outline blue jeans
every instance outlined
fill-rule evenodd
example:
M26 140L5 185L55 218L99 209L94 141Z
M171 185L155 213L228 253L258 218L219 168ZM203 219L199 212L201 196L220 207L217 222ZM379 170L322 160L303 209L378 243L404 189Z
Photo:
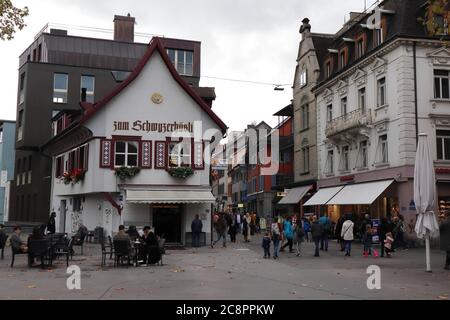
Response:
M192 233L192 243L193 247L197 248L200 247L200 233L196 232L194 233Z
M212 245L216 245L222 238L223 242L223 246L227 245L226 244L226 233L219 233L218 235L218 239L212 243L214 244Z
M372 245L364 245L364 253L365 253L367 252L370 256L372 253Z
M280 241L280 240L273 239L275 240L273 240L274 252L274 257L277 258L278 258L279 249Z
M352 241L350 240L345 240L345 250L346 254L350 254L351 252Z

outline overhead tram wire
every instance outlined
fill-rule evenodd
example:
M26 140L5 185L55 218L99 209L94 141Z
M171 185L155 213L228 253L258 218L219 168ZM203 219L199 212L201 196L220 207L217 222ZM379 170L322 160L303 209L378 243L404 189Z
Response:
M218 77L208 76L201 76L202 78L218 80L234 82L245 83L258 85L262 85L275 87L275 90L280 91L284 90L283 86L284 87L293 85L291 84L280 84L265 82L261 82L248 80L244 80L227 78Z

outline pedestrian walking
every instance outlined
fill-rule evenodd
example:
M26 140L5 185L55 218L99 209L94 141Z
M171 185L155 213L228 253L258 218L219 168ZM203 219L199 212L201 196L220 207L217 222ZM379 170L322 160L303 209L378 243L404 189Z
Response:
M402 247L403 249L404 250L408 250L407 245L404 238L405 231L406 231L404 223L404 217L401 215L397 216L399 217L395 217L394 238L394 246L397 248Z
M440 225L440 249L446 252L446 260L445 264L444 269L449 270L450 264L450 214L447 213L447 218Z
M237 228L235 220L235 217L232 215L228 215L230 214L226 215L229 217L228 222L229 222L228 233L230 236L230 240L232 243L236 243L236 238Z
M216 230L218 237L219 238L215 241L211 243L211 248L215 248L214 247L222 238L223 243L223 247L226 247L226 242L227 226L227 222L225 217L223 213L218 219L217 223L216 224Z
M386 239L384 241L384 248L385 246L386 256L387 258L391 258L392 257L391 254L394 250L393 248L394 238L392 233L390 232L389 231L386 235Z
M263 238L262 242L262 246L264 250L264 259L270 259L271 255L270 254L270 250L271 240L270 236L268 232L266 232Z
M382 218L378 227L378 232L380 244L380 249L381 257L384 257L385 251L385 245L384 240L385 242L387 233L391 231L390 229L389 231L390 224L389 224L387 219L386 218Z
M342 227L341 235L344 240L345 246L345 256L351 256L351 246L354 239L354 224L350 217L351 216L347 216L345 221Z
M314 242L315 246L315 253L314 257L319 257L319 247L322 236L324 229L323 225L319 223L316 216L314 216L312 221L311 230L312 238Z
M342 229L342 227L345 221L345 217L343 216L341 216L338 220L335 230L335 235L337 239L339 244L340 244L341 252L344 252L345 248L344 243L344 241L341 235Z
M302 251L301 248L302 242L304 242L304 234L305 236L303 224L301 219L297 219L297 223L295 228L294 241L294 245L296 246L297 256L298 257L300 256Z
M249 213L247 213L243 219L243 232L244 238L246 243L250 242L250 236L251 232L250 230L251 218Z
M328 251L329 237L331 234L332 226L331 221L328 217L326 213L319 219L319 223L323 225L323 231L321 239L320 248L321 251Z
M240 213L239 212L235 213L237 212L234 213L235 217L236 229L236 233L241 233L242 231L242 218Z
M308 243L312 240L311 233L311 225L310 220L305 218L303 222L303 223L305 238Z
M283 226L283 230L284 236L287 242L282 246L280 251L283 252L286 247L289 247L289 252L292 253L293 251L293 244L294 232L293 228L292 221L291 217L288 217L284 222Z
M197 214L191 224L192 238L192 244L194 248L196 248L200 247L200 236L202 232L203 224L198 214Z
M370 225L367 225L366 227L366 231L364 232L363 239L363 243L364 249L363 254L366 258L367 257L370 255L372 255L372 246L373 240L372 229Z
M279 255L278 254L281 237L281 232L278 224L277 221L274 221L271 225L271 236L274 248L274 252L273 257L274 259L278 259Z

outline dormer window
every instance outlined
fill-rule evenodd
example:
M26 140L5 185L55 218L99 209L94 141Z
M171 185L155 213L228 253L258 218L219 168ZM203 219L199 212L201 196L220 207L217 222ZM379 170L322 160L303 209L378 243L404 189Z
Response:
M348 60L348 47L341 49L339 53L339 69L341 70L345 68L347 64Z
M325 78L330 78L333 72L333 63L332 58L328 58L330 59L327 59L324 65L325 73Z
M383 18L380 23L378 27L377 25L374 30L374 47L376 47L384 43L386 36L386 30L387 32L386 25L386 20L387 19Z
M366 52L366 36L367 35L363 34L357 38L356 41L356 58L361 58Z

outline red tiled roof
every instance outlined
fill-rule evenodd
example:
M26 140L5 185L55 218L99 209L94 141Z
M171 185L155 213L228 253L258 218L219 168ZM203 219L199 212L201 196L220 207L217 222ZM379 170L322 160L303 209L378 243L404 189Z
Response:
M195 101L210 117L220 128L224 133L227 129L227 126L212 110L203 100L181 77L171 62L161 42L160 38L154 37L150 43L145 54L135 69L125 81L109 94L101 100L94 104L84 103L80 103L80 105L85 111L85 113L78 124L81 125L94 116L95 114L108 105L108 104L114 97L118 95L136 79L155 52L158 51L171 74L177 82Z

